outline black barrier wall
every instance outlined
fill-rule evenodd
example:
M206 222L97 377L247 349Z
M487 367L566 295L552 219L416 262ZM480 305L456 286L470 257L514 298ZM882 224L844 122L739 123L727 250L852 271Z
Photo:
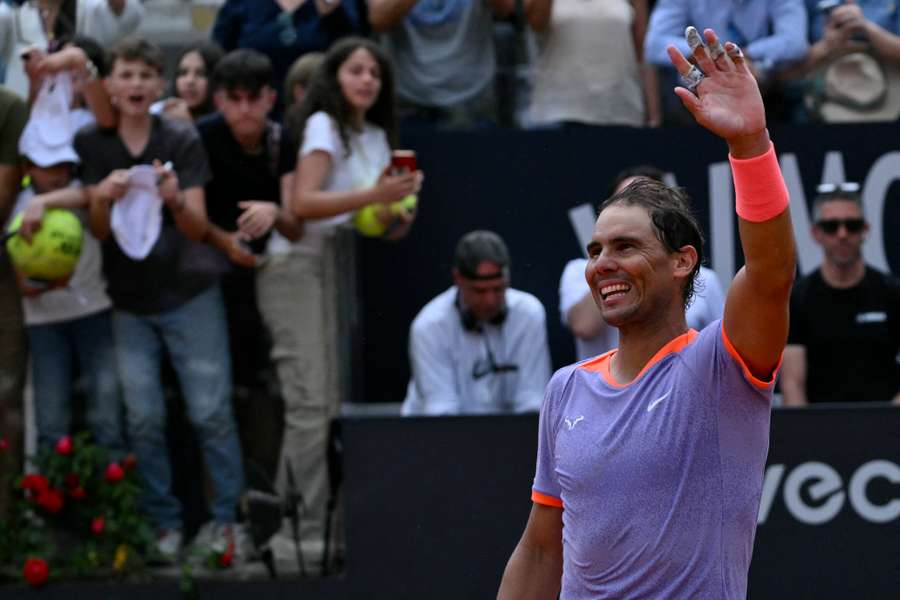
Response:
M463 233L476 228L494 229L506 239L513 257L512 286L534 293L547 309L550 346L555 369L569 363L573 357L573 339L561 324L558 308L558 283L564 264L582 253L567 213L577 205L602 201L611 178L624 167L647 162L672 173L694 198L695 209L710 241L707 256L718 258L712 266L728 282L741 258L731 224L720 217L733 214L729 188L726 144L700 128L650 130L611 127L556 131L491 131L483 134L440 132L418 137L406 135L402 145L416 150L426 176L417 220L408 238L398 243L362 239L358 252L362 311L362 359L356 370L365 378L361 400L372 402L401 402L408 379L407 339L409 324L422 305L451 285L450 270L454 244ZM900 177L900 155L896 151L900 124L772 128L772 137L786 170L794 203L811 202L815 186L823 180L844 179L863 183L874 248L885 253L887 263L900 266L900 238L889 233L900 229L900 186L892 185L892 177ZM800 258L806 268L817 260L803 241L807 232L799 230Z
M494 598L507 560L521 534L531 507L530 492L536 453L537 417L533 416L350 419L344 422L345 470L347 500L348 598L480 600ZM900 581L900 407L777 409L774 416L761 515L750 573L749 598L756 600L849 600L897 598Z

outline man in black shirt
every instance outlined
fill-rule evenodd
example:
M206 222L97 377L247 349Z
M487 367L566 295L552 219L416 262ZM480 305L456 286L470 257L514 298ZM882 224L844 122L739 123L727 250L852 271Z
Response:
M868 226L863 215L857 184L823 184L813 206L814 220L812 236L824 250L824 259L819 269L795 283L790 306L790 333L783 361L781 384L785 405L800 406L815 402L888 401L898 399L898 389L896 357L900 348L900 280L864 264L861 249Z
M208 155L212 178L205 186L206 207L210 223L205 240L223 252L232 263L221 280L228 320L235 397L239 400L250 397L263 386L259 375L267 367L269 352L256 302L255 285L255 269L273 229L292 242L299 238L302 229L289 206L292 176L298 154L278 125L267 118L275 102L275 92L270 86L272 67L266 56L254 50L240 49L231 52L218 62L212 76L213 97L218 112L199 121L197 127Z

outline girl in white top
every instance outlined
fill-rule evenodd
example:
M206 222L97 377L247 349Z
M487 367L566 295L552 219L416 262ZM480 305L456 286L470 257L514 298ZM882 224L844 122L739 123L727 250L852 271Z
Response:
M394 130L394 85L391 65L385 53L369 39L345 38L332 45L315 74L300 107L301 140L298 164L294 174L293 209L305 221L302 239L291 243L274 233L268 248L268 259L257 277L258 305L272 339L272 354L285 406L285 423L278 482L284 491L289 467L304 499L305 513L300 533L303 544L321 542L328 492L326 453L330 418L337 414L340 400L343 337L340 332L338 307L346 298L338 300L335 231L361 208L375 206L384 225L390 224L385 237L395 238L404 235L413 221L414 212L395 214L386 206L420 190L422 172L388 174ZM293 560L295 551L289 522L270 542L277 559Z
M648 0L525 0L526 18L537 35L539 51L534 71L530 120L537 125L571 122L602 125L658 126L661 116L655 71L642 60L643 40L648 20Z

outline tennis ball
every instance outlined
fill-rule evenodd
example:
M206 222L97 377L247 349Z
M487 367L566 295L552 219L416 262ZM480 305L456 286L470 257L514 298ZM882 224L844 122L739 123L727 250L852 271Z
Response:
M361 234L367 237L381 237L385 232L387 227L378 217L376 211L376 205L370 204L359 209L355 214L353 219L353 223L357 231Z
M398 201L393 203L389 206L393 214L399 214L403 212L411 212L417 207L417 197L415 194L411 194Z
M71 211L63 209L47 209L41 223L41 227L34 235L30 244L19 235L13 235L7 240L6 247L14 266L27 277L47 281L53 281L67 277L73 272L80 256L83 239L83 232L81 222ZM15 231L20 227L23 216L21 212L11 223L8 230Z

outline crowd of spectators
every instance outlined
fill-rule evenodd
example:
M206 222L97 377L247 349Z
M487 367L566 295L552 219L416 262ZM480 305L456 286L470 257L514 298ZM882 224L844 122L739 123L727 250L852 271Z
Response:
M144 486L144 509L158 531L157 559L176 561L184 543L181 507L172 490L171 465L166 453L163 363L169 361L201 447L211 488L210 519L192 543L214 547L241 542L237 501L244 487L244 457L253 450L232 404L265 394L267 370L274 371L284 408L284 431L274 475L279 492L298 486L304 500L301 548L320 551L329 493L327 454L330 421L340 411L342 375L337 322L338 232L368 210L386 241L400 239L415 225L415 204L396 204L419 193L424 173L390 169L399 120L401 127L465 129L489 127L499 122L493 21L513 18L535 38L530 98L519 122L531 128L599 125L658 126L679 121L682 108L665 101L676 78L665 56L666 44L680 45L686 24L715 28L742 45L776 118L832 121L898 117L900 102L891 85L900 60L900 17L885 2L733 1L682 0L587 2L580 0L371 0L366 6L347 0L225 0L208 41L184 47L166 83L162 51L135 36L144 8L138 0L35 0L19 4L0 3L0 56L7 66L6 86L0 89L0 223L21 212L20 236L31 237L49 208L72 209L84 223L85 243L75 274L64 281L31 281L0 255L0 434L20 449L22 387L30 350L38 445L47 449L70 431L74 364L86 380L87 423L96 441L115 455L136 454ZM533 295L509 287L509 252L496 233L477 231L461 239L454 259L453 286L429 303L411 325L410 354L413 374L403 412L410 415L537 410L550 373L545 310ZM584 260L568 264L560 285L560 313L577 338L579 359L616 347L616 332L602 323L584 278ZM698 330L721 316L722 292L707 268L688 322ZM858 214L831 216L826 204L815 226L823 244L833 235L862 235ZM278 562L295 563L294 525L287 521L270 543ZM784 364L795 391L805 378L805 357L789 352ZM657 171L623 172L611 194L639 178L661 179ZM867 319L895 320L895 310L867 307ZM454 374L446 363L460 364L477 361ZM867 272L856 261L854 286ZM808 339L792 331L792 344Z

